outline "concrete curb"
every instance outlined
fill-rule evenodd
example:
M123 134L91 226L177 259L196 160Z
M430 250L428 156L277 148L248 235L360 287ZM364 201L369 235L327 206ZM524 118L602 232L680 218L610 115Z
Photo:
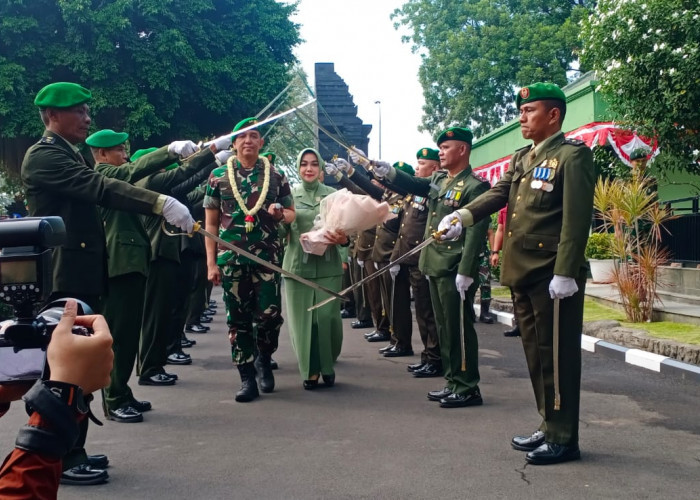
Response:
M581 343L582 350L620 360L632 365L644 368L654 372L667 374L694 381L700 382L700 367L686 363L680 362L672 358L633 348L624 347L587 335L583 334ZM513 327L513 314L492 309L490 312L496 316L498 323ZM480 304L474 304L474 308L477 318L480 313Z

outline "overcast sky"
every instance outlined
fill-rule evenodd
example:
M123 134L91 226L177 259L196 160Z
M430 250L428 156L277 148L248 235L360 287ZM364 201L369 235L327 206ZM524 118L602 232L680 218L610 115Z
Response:
M293 21L301 25L301 37L306 41L295 51L313 86L314 66L315 62L331 62L335 64L335 71L347 84L358 108L358 115L364 123L373 125L370 139L368 156L379 158L379 108L381 108L381 150L383 159L390 162L405 161L415 165L415 152L422 147L435 147L430 134L418 132L424 101L418 78L419 56L411 53L411 46L401 42L402 32L394 29L390 14L404 4L401 0L301 0Z

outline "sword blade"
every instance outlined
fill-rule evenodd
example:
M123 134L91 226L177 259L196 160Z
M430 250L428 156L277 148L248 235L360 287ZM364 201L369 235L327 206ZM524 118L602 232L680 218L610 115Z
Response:
M215 241L219 244L271 270L279 273L285 276L316 290L322 291L332 296L332 299L339 299L346 302L348 299L339 293L292 273L253 254L224 240L202 228L200 224L196 224L192 232L198 232Z
M464 323L464 311L466 296L461 298L460 307L460 336L461 358L461 371L466 373L466 348L465 344Z
M400 257L389 263L384 267L358 281L349 287L339 292L341 296L361 286L365 283L373 279L387 271L393 266L405 260L412 255L420 251L434 241L436 241L436 237L430 237ZM307 311L311 311L335 300L335 297L330 297L308 308Z
M554 301L553 322L553 353L554 385L555 398L554 403L554 410L557 411L561 409L561 400L559 384L559 337L560 329L559 325L560 313L560 299L555 297Z

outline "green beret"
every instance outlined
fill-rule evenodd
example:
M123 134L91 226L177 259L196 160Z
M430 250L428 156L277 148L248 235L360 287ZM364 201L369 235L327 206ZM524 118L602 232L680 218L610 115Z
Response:
M538 82L522 88L521 88L516 97L516 107L519 109L522 104L542 100L559 100L566 104L566 96L558 85L551 83L546 83Z
M110 129L104 129L90 135L84 142L89 146L95 148L111 148L122 144L126 142L129 136L128 133L122 132L116 132Z
M131 155L130 160L132 162L136 161L139 158L145 155L153 152L157 150L159 148L153 147L145 149L140 149L136 151Z
M232 132L236 132L241 129L254 125L258 123L258 119L254 117L250 117L242 120L235 125Z
M271 163L274 165L276 160L276 154L270 151L265 152L261 153L260 152L260 156L266 157L270 162Z
M415 173L414 169L411 165L401 161L400 161L393 164L394 168L402 171L414 177Z
M642 148L638 148L634 150L633 150L629 157L631 162L632 161L642 159L647 159L649 152L647 149Z
M437 140L437 144L438 146L443 142L447 140L456 140L465 142L470 145L472 144L473 135L470 129L465 127L451 127L442 132L439 136Z
M92 97L91 92L87 89L75 83L63 82L56 82L43 87L38 93L34 101L35 105L41 108L67 108L79 105L89 101Z
M428 148L421 148L416 154L416 159L423 159L430 160L439 161L439 151L434 149Z

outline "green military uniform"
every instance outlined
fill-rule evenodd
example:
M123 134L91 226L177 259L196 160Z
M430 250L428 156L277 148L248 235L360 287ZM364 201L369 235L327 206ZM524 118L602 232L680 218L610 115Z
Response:
M482 222L467 230L455 241L436 242L423 249L419 259L419 270L430 279L430 291L436 322L446 386L454 395L478 394L479 373L478 366L478 341L474 325L473 301L478 285L478 255L486 235L488 223ZM470 166L450 178L445 170L434 172L430 178L413 178L398 170L391 183L419 196L428 198L428 215L424 238L430 237L443 217L489 190L489 184L472 172ZM472 277L474 281L468 290L463 302L455 286L456 274ZM460 331L464 331L466 362L466 371L461 370L461 344ZM460 314L465 320L460 325Z
M508 205L501 272L501 283L512 288L514 296L514 305L538 409L542 419L540 430L544 432L546 442L577 447L578 435L583 307L587 268L584 253L591 222L593 193L596 176L591 151L583 142L567 139L559 131L533 148L527 147L516 151L506 173L488 193L466 206L474 220L488 219L490 214ZM579 292L560 301L559 374L561 410L554 410L553 301L550 296L549 285L554 275L574 278ZM523 91L517 101L529 93Z
M340 303L335 301L311 312L307 311L309 307L329 297L326 293L314 289L290 279L285 279L285 291L289 329L292 345L297 356L301 378L306 381L318 373L328 376L334 375L334 364L341 351L343 335L340 313ZM337 190L321 183L317 179L313 182L303 181L292 190L296 215L295 219L289 226L290 241L285 253L283 264L284 269L332 290L340 291L343 270L341 256L338 246L332 245L327 248L323 255L308 254L304 252L300 243L300 235L313 229L315 217L320 213L321 200ZM311 152L321 159L314 149L306 149L299 153L297 164L299 164L304 153Z
M175 291L178 286L177 277L180 261L181 242L179 237L166 236L162 229L162 218L158 216L142 217L142 222L150 240L151 250L150 269L147 280L139 355L138 373L141 379L146 379L158 374L163 374L167 359L168 344L172 342L173 334L180 334L183 332L173 332L172 309L175 298ZM205 148L192 156L190 160L179 167L155 174L139 181L139 185L154 191L170 195L174 187L191 178L215 162L215 157L209 148ZM180 233L178 229L166 224L171 232Z
M227 166L215 169L210 176L203 204L206 209L220 210L220 237L274 264L279 265L282 251L278 230L278 224L268 212L268 206L278 202L286 209L293 205L290 188L285 176L259 159L252 169L244 169L237 160L233 171L235 178L230 179ZM226 248L219 248L217 263L221 270L233 362L239 366L253 362L256 351L269 356L277 349L280 328L283 323L279 282L275 273ZM254 217L254 227L248 232L244 229L246 216L235 199L231 183L235 182L247 208L252 209L260 197L266 167L270 172L269 188L264 203Z
M409 347L412 334L412 319L410 313L410 288L412 288L416 317L416 321L424 348L421 354L421 364L429 363L441 367L441 357L437 330L430 293L430 286L424 275L418 267L419 255L415 254L400 264L400 270L395 279L394 307L409 313L395 314L393 327L395 337L407 339ZM392 252L391 261L395 261L423 241L429 210L427 197L415 195L407 195L404 199L403 214L398 235L397 243Z
M104 398L105 411L120 408L134 401L134 396L128 384L138 353L146 280L148 273L151 254L150 240L137 214L102 207L100 211L104 225L108 258L109 290L103 306L103 313L109 325L113 340L114 362L109 385L104 390ZM105 163L96 163L95 170L107 177L133 183L163 168L177 160L178 156L167 151L167 147L163 147L152 154L139 158L135 161L118 166Z
M107 292L107 262L104 229L96 205L143 214L161 213L164 201L157 193L137 188L125 182L107 178L90 167L76 147L54 132L46 130L41 140L26 152L21 168L21 176L26 192L29 214L34 217L61 216L66 228L66 241L62 246L54 249L52 257L53 277L51 300L63 297L71 297L83 300L97 312L100 308L100 298ZM69 108L86 103L91 97L90 92L77 84L67 83L49 84L39 92L34 102L40 108ZM80 435L74 449L62 458L63 471L88 462L84 446L87 433L88 419L81 423Z

